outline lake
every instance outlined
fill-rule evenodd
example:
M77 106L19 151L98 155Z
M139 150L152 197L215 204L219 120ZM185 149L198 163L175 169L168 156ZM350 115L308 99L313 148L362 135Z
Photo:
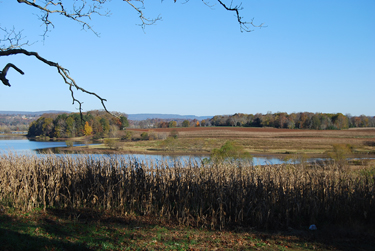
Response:
M45 154L39 153L39 150L46 149L52 149L58 147L66 147L65 142L59 141L35 141L29 140L25 137L15 136L0 135L0 154L7 154L10 152L18 154L31 154L39 156L45 156ZM161 155L137 154L120 154L121 157L130 158L136 158L140 160L148 160L165 161L172 162L176 160L187 161L191 159L201 162L202 159L210 157L209 156L180 155L182 156ZM258 165L281 164L286 162L275 157L253 157L253 165ZM103 156L108 156L108 154L92 154L90 155L98 157ZM79 146L84 145L80 142L74 142L74 146ZM71 155L85 155L83 154L68 154ZM63 154L55 154L60 156Z
M59 141L35 141L29 140L25 137L15 136L0 135L0 151L5 152L12 151L12 152L29 154L31 153L35 153L38 151L36 150L45 149L59 147L66 147L66 146L65 142ZM83 144L78 143L74 143L75 146L81 145Z

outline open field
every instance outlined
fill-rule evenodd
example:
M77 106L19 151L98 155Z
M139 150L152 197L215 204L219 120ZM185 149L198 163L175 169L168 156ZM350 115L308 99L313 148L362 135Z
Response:
M124 142L120 142L117 151L109 151L114 153L118 152L131 153L164 154L202 154L209 155L214 148L220 148L227 140L231 140L243 146L245 150L255 156L260 155L279 155L288 157L294 154L306 154L311 157L320 157L325 155L327 151L331 151L334 144L349 144L353 151L353 156L366 157L375 157L375 128L352 129L346 130L302 130L263 128L225 127L190 127L188 128L170 128L152 129L148 130L144 129L131 129L134 136L140 138L141 133L146 132L150 135L153 135L156 140L147 140ZM174 129L178 134L178 138L166 146L162 143ZM98 150L110 150L104 145L90 147L90 150L94 152L94 147Z

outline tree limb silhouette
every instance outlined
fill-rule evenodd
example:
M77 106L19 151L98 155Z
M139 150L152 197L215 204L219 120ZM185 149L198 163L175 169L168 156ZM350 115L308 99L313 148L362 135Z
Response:
M40 56L37 52L33 52L22 49L10 49L12 50L0 51L0 56L7 56L21 54L28 56L32 56L36 58L40 61L52 67L55 67L63 79L66 84L69 85L69 88L73 102L73 105L76 101L79 105L79 110L81 114L82 110L82 102L75 98L73 88L75 89L94 96L99 99L105 111L111 114L107 109L104 103L107 100L101 97L94 92L87 91L87 90L77 85L74 79L70 77L69 70L61 66L57 63L48 60ZM14 68L22 74L23 74L22 70L21 70L12 64L9 63L4 69L1 73L1 76L5 76L10 66ZM1 79L5 85L10 86L9 82L6 78L6 82L4 83L3 79Z
M21 74L24 75L24 72L17 67L13 64L12 63L8 63L4 68L1 72L0 70L0 79L3 83L5 85L10 87L11 86L8 79L7 80L6 75L9 69L10 68L12 67L13 68Z

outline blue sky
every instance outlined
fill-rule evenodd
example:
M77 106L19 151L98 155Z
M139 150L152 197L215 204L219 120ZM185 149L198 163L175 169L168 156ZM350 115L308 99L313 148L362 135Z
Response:
M138 26L139 20L136 12L121 1L111 1L107 7L113 14L109 17L95 17L91 23L101 37L96 37L91 31L83 31L78 24L59 17L54 17L55 27L43 43L40 36L43 30L37 17L38 11L16 1L0 0L0 23L2 27L13 27L22 31L32 45L26 49L39 52L43 56L69 69L72 77L84 88L97 93L108 100L106 104L109 110L130 113L155 113L193 115L215 115L240 113L295 112L314 112L375 115L375 0L354 1L338 0L297 1L287 0L243 1L242 17L247 20L254 18L255 23L264 23L268 28L256 29L250 33L241 33L235 16L211 0L215 7L209 8L200 1L191 1L186 4L170 1L145 1L145 15L152 18L160 14L164 20L143 30ZM25 72L23 76L12 70L8 74L12 87L1 86L0 97L0 110L21 110L25 111L58 110L76 111L78 105L72 105L68 88L54 69L34 59L23 56L0 57L0 66L12 62ZM93 97L77 93L77 97L84 102L83 110L101 109L101 103Z

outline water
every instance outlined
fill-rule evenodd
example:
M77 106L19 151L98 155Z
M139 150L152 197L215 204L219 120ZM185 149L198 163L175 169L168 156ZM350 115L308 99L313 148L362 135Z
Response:
M46 149L52 149L58 147L66 147L65 142L59 141L33 141L29 140L25 137L14 137L10 136L0 135L0 154L12 152L18 154L31 154L39 156L46 156L39 150ZM172 155L160 155L138 154L119 154L119 156L127 158L136 158L141 161L166 161L172 163L175 161L186 161L193 160L199 163L205 158L209 158L209 156L202 156L182 155L178 156ZM253 165L261 165L280 164L287 162L283 160L275 157L253 157ZM91 154L89 155L98 158L104 156L110 156L107 154ZM86 154L68 154L71 156L82 156ZM74 146L84 145L79 142L74 142ZM63 156L63 154L54 154L57 156Z
M0 135L0 151L6 153L10 151L19 154L33 154L37 153L37 150L44 149L59 147L66 147L66 146L65 142L59 141L33 141L29 140L25 137L17 137ZM74 146L78 146L83 144L80 143L76 143L75 141Z

